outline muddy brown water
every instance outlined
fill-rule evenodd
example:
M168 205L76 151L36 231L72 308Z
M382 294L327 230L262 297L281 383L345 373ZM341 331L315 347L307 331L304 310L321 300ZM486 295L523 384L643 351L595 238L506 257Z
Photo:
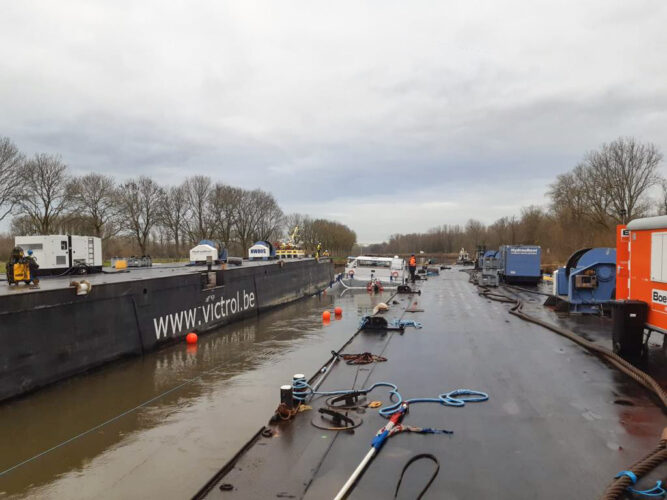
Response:
M0 406L0 428L2 432L0 451L0 473L39 454L44 454L0 476L0 497L81 498L184 498L192 495L265 423L279 402L279 386L290 381L294 372L312 374L326 361L328 352L341 346L357 328L360 315L384 298L364 294L337 296L330 294L305 299L200 337L196 349L178 344L144 356L119 361L101 369L75 377ZM335 304L344 308L343 317L323 326L320 314L325 308L332 309ZM128 411L154 398L158 398L133 411Z

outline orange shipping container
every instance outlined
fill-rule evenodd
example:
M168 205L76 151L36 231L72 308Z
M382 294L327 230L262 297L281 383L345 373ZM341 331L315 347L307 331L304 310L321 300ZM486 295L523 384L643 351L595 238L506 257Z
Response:
M627 247L629 279L628 283L627 298L633 300L640 300L646 302L649 307L647 327L667 334L667 216L659 216L632 220L627 226ZM625 245L625 240L622 234L617 233L617 255L621 254ZM618 281L621 272L619 259L617 267L617 298L622 298L623 291L619 288Z
M629 287L629 274L628 270L629 260L629 231L626 227L626 225L618 225L616 233L616 287L615 296L616 300L621 300L628 299Z

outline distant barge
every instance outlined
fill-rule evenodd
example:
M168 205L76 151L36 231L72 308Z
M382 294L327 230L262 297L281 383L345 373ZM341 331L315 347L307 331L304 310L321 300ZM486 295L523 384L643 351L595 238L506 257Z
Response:
M206 268L185 266L163 266L120 273L97 274L83 277L67 276L41 280L39 289L0 285L0 401L12 398L127 355L136 355L156 349L161 345L182 338L190 331L201 332L225 325L318 292L330 285L334 276L333 264L327 260L302 259L286 261L254 262L226 269L215 267L209 272ZM78 295L70 280L87 279L93 287L87 295Z

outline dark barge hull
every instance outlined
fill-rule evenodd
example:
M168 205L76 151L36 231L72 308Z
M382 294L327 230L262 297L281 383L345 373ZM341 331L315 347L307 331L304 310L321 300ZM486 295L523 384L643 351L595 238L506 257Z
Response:
M508 314L509 306L480 297L463 272L448 271L419 285L423 295L398 295L389 301L388 318L415 319L423 324L423 329L406 328L404 332L357 332L341 350L342 354L370 352L387 358L386 362L351 367L340 361L332 367L319 390L360 389L381 381L396 383L403 398L430 397L459 388L487 391L491 399L457 408L430 403L412 405L403 424L453 430L453 435L403 433L389 439L350 493L349 499L392 498L402 470L411 457L421 453L432 453L440 462L440 471L424 498L471 499L596 499L613 477L656 446L666 418L645 389L566 339ZM308 499L333 498L369 449L376 432L388 421L371 408L349 414L364 421L353 431L334 432L315 428L311 422L320 418L318 409L325 406L326 397L317 397L308 402L312 409L298 414L293 420L267 424L265 433L258 432L194 497L198 499L285 498ZM405 475L398 498L416 498L433 473L434 463L426 461L415 463ZM563 318L563 325L585 331L592 338L608 341L610 322L604 318L568 318ZM541 306L542 299L526 295L524 309L558 323L559 317ZM641 481L648 489L667 473L667 463ZM367 401L378 400L389 405L387 388L370 392ZM279 386L290 380L276 380L276 407L279 401ZM660 369L654 375L663 385L667 379ZM420 311L404 315L409 307Z
M68 282L81 278L73 276L42 280L38 291L4 285L0 292L0 401L17 396L124 356L142 354L179 339L191 331L200 332L219 327L318 292L328 286L333 280L333 266L331 262L317 262L311 258L297 261L256 263L235 268L213 270L216 286L209 286L209 276L199 268L176 266L83 277L93 283L91 294L78 296Z

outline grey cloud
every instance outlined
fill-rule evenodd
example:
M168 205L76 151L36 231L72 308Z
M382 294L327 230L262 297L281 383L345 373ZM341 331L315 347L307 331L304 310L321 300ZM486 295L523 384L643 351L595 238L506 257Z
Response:
M140 174L153 175L163 183L175 183L195 172L232 184L270 189L286 209L337 217L358 231L363 242L383 238L392 232L424 230L435 224L464 222L470 216L490 222L529 203L543 203L548 182L571 167L589 150L620 135L634 135L667 150L667 92L664 88L667 7L654 3L601 0L594 2L505 2L498 4L420 2L415 6L397 2L317 4L299 1L281 4L201 1L196 8L160 2L69 3L56 6L28 1L8 5L0 22L0 135L10 135L25 152L58 152L76 172L104 171L123 178ZM399 210L395 217L373 217Z

